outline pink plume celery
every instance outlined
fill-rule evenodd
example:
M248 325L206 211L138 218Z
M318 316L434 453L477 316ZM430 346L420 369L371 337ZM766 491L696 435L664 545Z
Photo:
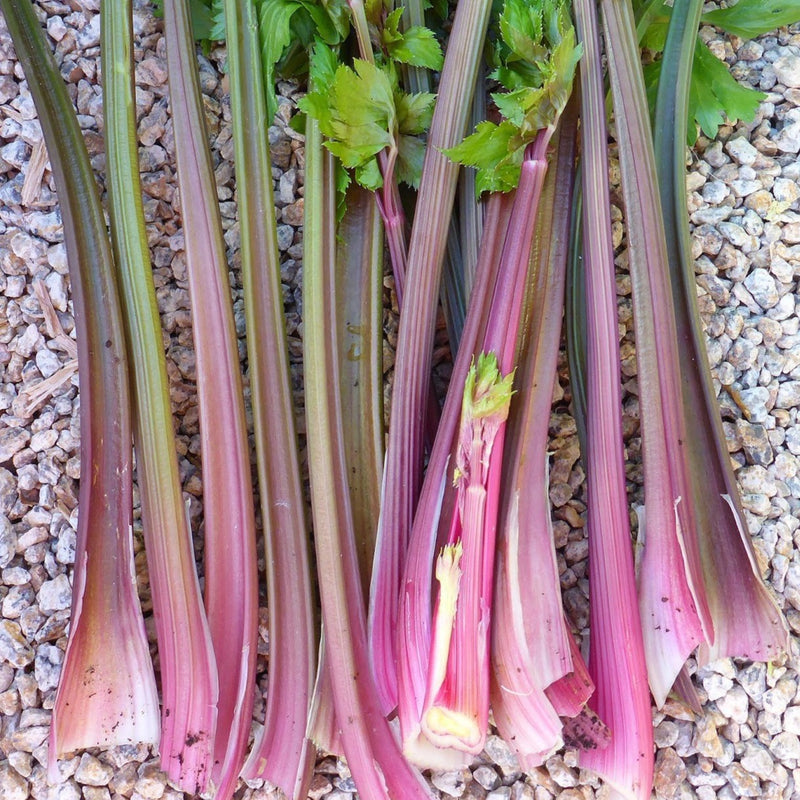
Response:
M596 10L593 0L576 0L574 7L579 38L585 48L581 68L581 101L583 128L583 232L586 293L586 320L587 522L589 536L591 645L588 669L597 688L589 704L613 732L607 747L580 753L580 764L599 773L617 792L632 800L648 800L653 782L653 735L642 629L639 618L629 524L622 445L621 399L615 275L611 229L604 99Z
M546 155L549 142L568 98L579 52L564 6L548 7L546 25L542 25L543 9L515 2L506 4L499 22L508 51L508 64L525 57L514 50L509 27L518 21L533 44L543 39L537 64L538 86L522 84L509 68L503 76L515 85L516 91L494 97L505 118L500 124L486 123L447 155L468 164L479 166L478 187L496 192L517 188L492 287L470 305L472 319L486 319L461 345L449 393L463 391L459 431L450 423L439 432L445 453L454 446L454 488L447 494L446 471L432 456L426 481L442 487L440 496L426 494L425 526L415 524L410 545L399 630L401 735L407 755L424 766L440 766L457 759L459 750L470 755L481 751L486 736L489 707L489 646L495 544L506 419L508 412L522 303L536 216L547 167ZM409 622L429 614L425 591L407 589L428 582L432 550L440 527L439 512L447 529L446 546L436 566L439 591L431 628ZM461 379L463 361L471 353L477 361ZM481 339L479 352L464 347ZM420 702L421 675L425 675L424 699ZM559 727L551 707L552 729Z
M280 787L288 799L306 797L315 755L306 738L306 723L311 703L315 671L315 626L304 502L297 449L284 320L268 135L268 120L259 46L255 5L228 0L224 4L233 125L234 150L242 248L242 264L250 382L262 517L265 529L270 651L265 717L242 775L247 779L263 778Z
M159 741L158 696L136 587L131 530L132 502L131 416L125 335L108 236L97 187L76 114L30 0L2 0L0 6L35 102L59 192L75 313L81 398L81 480L71 623L64 664L53 710L47 768L52 782L58 781L58 756L79 748Z
M306 130L306 192L304 240L304 267L306 406L313 518L324 630L327 642L331 687L342 746L361 797L367 800L429 800L433 796L421 776L403 759L393 733L382 712L367 653L366 619L354 537L352 509L347 483L338 368L338 344L330 332L337 330L334 272L335 250L335 195L332 157L324 153L318 124L309 117Z
M431 359L439 286L448 230L447 224L454 201L458 169L441 151L457 144L464 135L491 6L489 0L461 0L457 6L447 54L442 71L438 98L429 134L409 248L404 306L407 312L400 315L393 395L384 479L384 499L375 554L369 608L369 651L384 713L390 713L397 703L397 664L395 639L397 631L399 598L406 552L421 482L423 435L430 384Z
M187 0L168 0L164 5L165 34L178 175L194 328L204 488L206 607L220 680L217 733L212 774L219 800L232 797L243 761L252 716L257 627L257 586L255 524L244 403L225 252L213 174L204 123L195 55Z
M191 536L181 491L160 323L151 271L141 198L135 117L132 45L132 3L128 0L111 9L106 1L101 9L101 50L103 65L103 90L111 231L121 288L135 383L135 422L134 435L141 489L143 525L159 653L162 702L161 764L170 779L184 790L196 794L207 789L216 724L218 691L217 671L195 565Z

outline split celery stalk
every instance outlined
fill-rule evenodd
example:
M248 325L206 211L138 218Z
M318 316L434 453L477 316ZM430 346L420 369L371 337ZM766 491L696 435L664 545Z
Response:
M531 155L523 164L506 237L500 257L501 271L492 293L490 310L476 362L467 373L456 445L453 478L456 497L445 552L438 558L436 571L440 589L433 615L431 653L421 719L422 734L436 747L457 749L474 754L483 749L488 725L489 697L489 651L495 540L506 420L510 403L522 297L533 235L532 224L546 171L545 152L550 135L542 135L532 147ZM451 603L444 602L448 593L455 596ZM448 560L453 562L450 569L442 568Z
M132 499L131 426L125 336L108 235L95 180L73 106L29 0L2 0L0 6L35 102L59 192L75 313L81 398L81 483L70 633L52 718L49 747L49 774L52 781L58 781L57 756L80 748L159 741L159 718L156 685L136 589L131 531Z
M512 745L525 769L534 768L562 743L561 722L545 690L575 670L571 635L563 612L548 493L547 447L550 410L557 371L575 165L577 124L576 104L571 100L572 113L564 112L554 165L548 172L538 218L526 315L527 334L519 370L518 393L512 401L499 525L492 636L493 677L490 704L499 731ZM579 712L594 688L590 681L581 683L582 699L572 711ZM524 577L535 574L534 582Z
M622 189L628 230L628 249L633 295L645 492L644 546L639 576L639 602L650 686L657 705L662 705L689 653L702 641L713 642L714 632L704 586L687 456L688 441L681 397L679 356L668 261L647 102L630 0L602 0L610 80L619 145Z
M143 525L159 653L162 702L161 764L169 778L188 793L205 792L210 771L216 721L218 692L217 670L196 570L192 540L180 484L161 328L152 276L141 197L136 130L132 46L132 2L127 0L112 10L106 1L101 11L101 51L103 67L103 91L111 233L122 296L124 317L133 367L135 411L134 437L141 494Z
M249 372L262 517L265 530L270 647L265 719L242 777L265 779L280 787L288 798L305 798L313 766L313 749L308 746L306 727L315 677L316 639L306 520L295 430L292 392L290 383L268 137L269 126L259 48L256 9L252 3L226 0L224 7L231 96L238 207L239 213Z
M391 729L383 715L369 665L364 604L354 537L352 509L347 481L338 368L338 345L331 331L337 330L334 271L335 247L335 195L332 156L324 152L317 122L309 117L306 130L306 183L304 237L305 376L307 426L315 545L332 693L342 746L360 796L368 800L399 798L413 800L433 797L421 776L403 759Z
M608 746L580 753L580 765L597 771L618 793L632 800L648 800L653 782L653 735L642 629L639 618L629 522L622 443L621 396L615 274L611 228L604 95L595 0L576 0L574 7L579 38L585 48L581 68L583 143L582 173L585 312L585 386L587 506L590 569L590 647L589 670L596 687L590 705L613 732Z
M377 542L370 597L369 618L370 654L384 712L389 713L397 704L397 668L395 640L398 620L398 604L408 541L421 483L424 428L429 393L432 350L440 280L459 167L446 157L442 151L456 145L464 135L491 6L490 0L462 0L457 4L448 53L443 66L437 101L430 129L409 248L404 309L400 319L384 483L384 500Z
M459 749L435 747L423 734L421 723L431 655L432 622L430 610L433 602L431 572L441 519L448 519L454 498L446 491L448 467L456 441L463 395L450 390L446 396L438 431L431 453L411 536L400 601L398 635L398 680L399 692L398 713L403 751L412 762L441 769L452 769L467 763L468 757ZM486 326L488 303L500 269L500 262L496 255L502 247L511 215L513 196L494 193L487 200L486 219L470 306L451 377L451 385L464 387L479 337Z
M447 543L435 563L439 590L434 611L428 682L421 720L422 730L430 742L439 747L453 747L475 755L483 749L488 725L489 699L489 652L495 536L505 427L512 394L513 370L504 372L502 360L493 349L480 353L468 372L464 388L453 479L456 492L456 506Z
M164 5L165 34L178 175L194 329L203 473L205 524L205 577L206 607L220 680L218 719L212 775L219 800L232 797L243 761L252 716L258 610L255 526L247 434L240 367L215 182L206 135L187 0L171 0Z
M698 654L701 662L733 656L770 661L789 648L786 621L762 581L754 557L725 440L712 383L696 299L696 287L688 224L685 172L685 144L680 132L686 129L692 63L702 2L695 0L676 0L673 8L664 53L656 105L654 132L656 159L666 234L679 346L686 355L681 361L681 385L686 416L692 494L695 504L704 577L715 636L713 645L702 645Z

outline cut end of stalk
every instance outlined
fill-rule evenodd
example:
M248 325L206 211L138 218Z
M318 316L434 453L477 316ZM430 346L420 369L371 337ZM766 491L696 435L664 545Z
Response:
M53 712L49 742L48 775L59 781L57 763L59 757L77 750L95 747L109 748L129 744L158 744L160 735L160 718L156 685L143 628L139 620L129 625L122 615L101 631L93 631L81 623L80 615L74 622L75 630L69 641L64 666Z
M479 723L477 715L438 705L434 705L427 710L424 716L422 726L425 733L431 743L440 748L456 748L466 753L477 754L481 752L485 743L486 734Z
M456 770L468 766L471 760L471 755L463 750L450 747L439 747L432 743L422 731L418 723L412 734L406 737L403 742L403 754L407 761L421 769L429 769L443 771Z

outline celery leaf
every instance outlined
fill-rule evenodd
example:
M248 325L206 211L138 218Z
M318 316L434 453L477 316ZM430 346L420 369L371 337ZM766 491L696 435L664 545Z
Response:
M300 8L300 4L291 0L273 0L269 2L262 2L259 8L259 28L261 43L261 51L265 82L268 119L272 119L277 110L277 98L275 90L275 67L292 38L291 20L296 11Z
M397 8L386 17L381 32L381 39L388 55L394 61L433 70L440 70L443 62L442 52L439 44L431 30L421 26L413 26L404 32L399 29L400 22L403 12L403 8Z
M711 11L703 15L702 22L715 26L744 39L750 39L778 28L800 21L800 2L796 0L740 0L735 5Z
M767 97L764 93L741 85L733 78L725 64L717 58L704 46L696 46L692 70L693 79L690 89L690 118L696 119L705 135L711 138L715 137L719 126L725 118L748 122L753 119L759 105Z
M384 67L356 58L353 68L338 64L332 50L318 40L312 59L310 73L313 90L299 102L300 109L317 120L325 138L324 146L337 157L343 166L354 171L355 180L364 187L374 191L382 187L383 181L377 160L378 154L385 149L397 158L398 179L412 186L418 185L424 151L422 144L415 137L425 131L430 123L435 95L425 93L413 95L403 93L399 88L396 73L391 66Z
M503 84L508 92L492 94L492 98L503 119L499 124L484 122L459 145L445 152L453 160L478 169L476 191L510 191L516 187L526 149L542 130L554 129L571 93L574 74L583 48L578 44L565 0L542 0L536 4L523 0L506 0L499 21L501 40L497 42L493 55L496 67L491 76Z

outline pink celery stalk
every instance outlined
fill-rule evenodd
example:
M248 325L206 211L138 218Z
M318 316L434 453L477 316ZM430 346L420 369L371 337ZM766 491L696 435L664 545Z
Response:
M698 662L734 656L770 661L788 649L788 626L774 598L765 586L754 558L751 539L743 523L744 516L721 425L716 394L711 380L702 326L697 309L696 288L688 224L685 172L685 140L680 132L686 130L692 56L703 3L698 0L686 0L676 6L669 27L655 113L654 142L670 264L680 266L670 270L680 347L685 354L681 361L683 395L690 454L691 483L695 501L706 590L714 626L714 643L700 644ZM692 698L691 681L682 681L683 695Z
M578 0L574 5L577 32L585 50L580 66L584 153L583 158L584 259L586 280L587 372L587 444L586 463L590 578L590 622L591 630L589 670L597 690L589 703L613 732L607 747L580 753L581 766L595 770L618 792L632 800L648 800L653 780L653 737L644 648L636 594L622 449L621 401L615 273L611 232L604 103L594 0Z
M289 372L280 275L280 259L275 221L268 132L268 119L259 48L257 10L253 4L227 0L224 5L233 126L234 149L242 247L241 251L250 382L261 507L265 534L270 651L264 723L256 735L251 754L241 776L247 779L262 778L281 788L287 798L306 798L315 755L305 735L314 682L316 625L313 606L308 536L294 422L294 409Z
M257 626L257 582L254 508L240 367L216 191L203 116L187 0L171 0L164 4L165 34L177 163L194 330L203 468L205 524L205 583L207 612L220 680L218 722L212 775L219 800L232 797L243 761L252 717Z
M170 779L187 792L200 793L207 789L216 723L218 688L216 667L197 574L189 526L181 490L160 322L153 283L141 199L134 104L132 42L132 2L126 0L113 12L105 2L101 14L101 43L109 203L112 239L120 282L135 380L135 417L134 440L137 455L145 542L159 654L162 703L161 765Z
M404 307L400 320L384 484L385 488L370 594L369 619L370 655L384 713L389 713L397 703L397 678L396 641L400 590L413 517L421 483L423 435L430 384L430 370L439 286L446 244L449 218L454 201L458 169L442 152L460 142L464 134L491 6L490 0L462 0L457 4L448 53L445 59L425 157L409 248Z
M306 206L304 244L304 291L306 318L304 345L306 373L306 406L313 518L323 620L332 692L341 743L360 796L364 800L431 800L432 794L421 776L403 759L397 741L382 712L368 657L366 623L354 534L343 439L337 341L329 332L337 329L334 274L335 246L335 196L332 156L323 152L318 124L309 117L306 132Z
M59 192L75 312L81 399L81 479L71 621L66 653L52 715L47 770L52 783L59 781L58 756L80 748L135 743L158 743L159 732L158 698L136 586L131 531L132 502L131 417L125 338L118 292L113 273L112 255L97 187L74 108L29 0L2 0L0 6L35 102Z
M639 577L641 614L650 686L657 705L662 705L689 653L702 641L714 642L714 631L704 585L687 457L687 436L681 401L680 373L669 270L647 102L630 0L602 0L609 68L619 144L622 185L628 225L628 247L633 294L645 487L645 541Z

